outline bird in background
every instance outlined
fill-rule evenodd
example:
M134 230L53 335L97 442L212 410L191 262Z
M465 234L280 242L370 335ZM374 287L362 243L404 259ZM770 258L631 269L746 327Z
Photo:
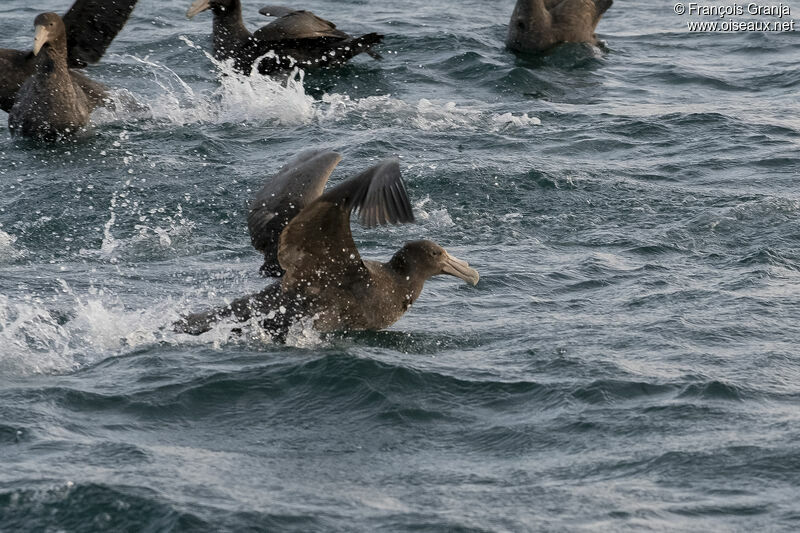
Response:
M113 40L126 23L138 0L77 0L62 18L66 34L66 59L69 75L81 88L88 100L88 105L93 109L104 105L108 98L107 87L90 79L78 70L99 61ZM36 63L36 55L32 50L24 51L0 48L0 109L10 113L18 92L27 79L34 75Z
M296 66L305 69L341 65L360 53L366 53L376 59L382 57L371 48L382 41L383 35L372 33L354 37L337 29L335 24L319 17L310 11L293 9L281 6L267 6L258 11L265 16L276 17L273 21L252 33L243 24L241 0L194 0L187 12L187 17L192 18L203 11L211 10L213 14L213 49L215 59L222 61L232 60L235 69L248 76L255 66L260 74L267 75L290 71Z
M568 42L598 44L595 30L602 16L612 4L612 0L517 0L509 25L506 43L507 48L516 52L529 53L544 52L559 44Z

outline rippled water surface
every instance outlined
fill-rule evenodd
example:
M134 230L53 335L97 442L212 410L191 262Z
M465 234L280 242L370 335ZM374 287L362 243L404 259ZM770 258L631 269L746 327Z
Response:
M689 34L670 5L634 0L613 5L598 28L604 49L572 44L540 58L517 58L502 47L513 1L306 1L303 5L352 33L378 31L386 35L381 63L363 56L335 72L316 72L281 83L261 78L243 79L209 60L211 16L184 17L189 2L140 1L129 24L90 75L145 104L141 111L95 112L91 136L76 143L49 147L0 137L0 531L526 531L627 530L796 531L800 526L800 362L800 290L798 33ZM226 323L195 339L162 328L184 312L203 309L264 287L244 223L248 198L291 156L309 146L339 150L345 157L331 179L335 183L388 156L398 155L419 222L411 225L353 232L364 256L385 259L406 240L430 237L475 266L483 277L475 289L452 278L433 278L410 313L386 332L325 336L297 327L285 345L276 345L251 326L237 337ZM41 10L64 11L68 2L7 0L0 7L0 47L31 48L33 16ZM254 1L244 0L249 26L263 23Z

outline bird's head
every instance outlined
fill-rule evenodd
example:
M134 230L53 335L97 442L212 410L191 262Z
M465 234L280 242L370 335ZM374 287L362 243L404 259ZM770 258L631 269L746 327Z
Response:
M42 13L35 18L34 22L35 30L35 34L33 51L34 55L38 55L43 48L50 47L58 48L61 47L66 51L66 28L60 16L55 13Z
M444 248L429 240L420 240L406 243L401 250L396 253L391 263L409 273L413 273L427 279L435 275L446 274L457 277L474 286L478 283L480 277L478 272L469 266L467 262L457 258L447 252Z

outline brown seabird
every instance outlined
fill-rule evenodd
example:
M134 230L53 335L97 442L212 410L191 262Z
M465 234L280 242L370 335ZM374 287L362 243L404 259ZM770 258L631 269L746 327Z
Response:
M427 240L408 242L385 263L362 259L351 235L350 224L351 213L357 210L359 220L364 227L412 222L414 218L396 159L386 160L322 193L325 183L341 156L335 152L308 150L295 157L257 194L248 218L251 238L256 248L265 253L265 266L272 266L275 257L284 276L259 293L236 300L227 306L202 313L188 315L173 325L177 332L200 334L210 329L215 322L229 316L240 322L256 318L265 330L280 339L292 323L307 317L311 318L315 329L322 332L383 329L395 323L418 298L427 279L438 274L454 275L473 285L477 284L480 275L465 262L451 255L434 242Z
M76 133L88 124L90 113L89 99L79 84L71 78L67 64L67 36L65 26L60 16L55 13L44 13L37 16L34 22L36 31L35 35L33 53L36 57L34 74L27 79L17 93L14 104L9 114L9 128L13 134L45 140L54 140Z
M101 84L93 81L74 69L85 67L89 63L96 63L125 24L138 0L77 0L63 18L67 36L67 61L70 68L69 73L73 80L78 83L88 99L90 108L102 106L107 97L107 88ZM9 113L15 101L16 94L28 78L34 74L36 58L32 52L9 49L0 49L0 109Z
M602 15L612 4L612 0L517 0L509 25L506 44L509 49L516 52L543 52L561 43L569 42L597 44L597 38L594 31Z
M191 18L203 11L211 9L213 13L213 35L214 57L221 61L232 59L238 72L249 75L255 62L260 59L257 71L265 75L288 71L296 65L303 69L338 65L363 52L379 60L379 55L370 49L384 39L382 35L374 33L353 37L337 29L334 24L306 10L296 10L281 6L267 6L258 11L264 15L277 18L252 34L244 25L240 0L194 0L187 12L187 17Z

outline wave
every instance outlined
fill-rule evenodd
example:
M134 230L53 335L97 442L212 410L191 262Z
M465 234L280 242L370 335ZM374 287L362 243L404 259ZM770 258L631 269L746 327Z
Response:
M230 406L246 400L250 405L261 404L263 408L292 416L313 416L343 409L358 411L361 417L372 415L376 420L402 418L418 421L440 419L441 413L470 406L496 409L517 404L522 399L548 398L555 388L531 382L507 382L468 380L441 373L344 354L332 347L323 350L331 353L322 356L297 354L293 357L281 357L289 348L275 348L280 351L259 366L235 371L217 371L178 382L152 387L133 393L110 393L61 387L48 387L45 395L58 405L73 412L116 411L157 417L162 420L187 417L194 418L227 413ZM148 361L126 361L131 365L148 365ZM241 416L264 416L262 411Z
M141 487L84 483L77 484L71 481L58 485L52 485L41 488L21 489L0 493L0 520L8 530L32 530L47 531L53 529L81 532L98 531L185 530L208 529L211 525L191 513L178 511L171 504L165 503L158 491Z
M23 440L24 436L24 431L17 427L9 426L0 423L0 445L11 444L15 444Z
M331 523L332 518L342 518L340 513L320 513L320 508L312 503L283 502L280 496L272 495L268 511L243 510L230 491L218 490L214 487L194 488L190 495L183 494L180 487L168 493L146 486L163 482L157 475L148 483L143 478L141 486L85 482L37 482L35 487L0 492L0 516L4 529L15 531L49 531L53 530L87 533L99 531L312 531L337 529L338 522ZM374 495L361 494L358 499L368 506L383 511L400 509ZM188 504L183 500L188 496L193 503ZM348 497L357 497L354 489Z
M613 403L619 401L625 401L639 398L666 395L675 391L676 386L667 384L653 384L645 382L635 382L619 380L598 380L585 386L580 387L573 392L575 398L590 404L603 403Z
M739 403L765 400L792 401L793 397L777 391L762 391L720 380L685 380L657 381L637 379L602 379L586 381L568 377L559 381L539 382L531 379L503 380L493 375L452 373L444 368L392 358L390 348L384 346L381 360L357 355L367 348L334 339L312 351L298 351L297 347L273 346L265 352L263 345L256 365L247 365L236 371L202 367L180 371L178 377L131 392L80 390L63 386L49 387L42 393L56 405L72 412L112 411L162 420L227 416L231 405L260 406L236 415L244 418L269 416L276 423L288 416L287 423L299 416L322 419L345 410L362 422L369 420L375 423L424 424L436 421L463 422L473 419L473 412L496 413L500 418L488 417L496 423L511 428L530 423L535 413L570 411L579 405L619 406L621 410L637 404L643 409L666 409L660 418L685 418L680 406L733 401ZM127 358L123 361L107 359L122 367L112 371L105 362L97 370L87 364L82 372L125 373L131 368L140 373L153 363L147 358ZM567 367L567 374L596 372L595 363L576 362L577 368ZM212 361L219 355L209 346L207 355Z

